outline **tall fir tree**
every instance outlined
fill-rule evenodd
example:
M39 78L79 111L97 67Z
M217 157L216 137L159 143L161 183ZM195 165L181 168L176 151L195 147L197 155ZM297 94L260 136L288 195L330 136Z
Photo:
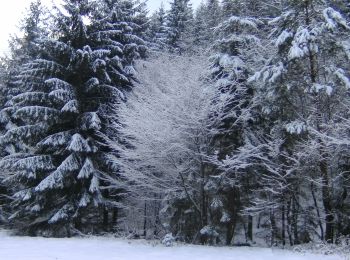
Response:
M194 45L202 47L206 47L209 43L208 36L208 29L206 21L207 9L204 3L202 2L195 11L194 15L194 19L193 42Z
M239 225L245 225L246 221L241 215L245 206L249 205L249 187L246 186L253 171L249 161L256 155L252 150L249 159L244 157L248 155L247 150L251 150L253 145L251 123L253 119L251 108L253 93L252 86L248 82L248 77L253 69L252 65L258 57L255 46L259 46L260 41L252 32L257 32L260 21L253 18L236 16L231 16L220 24L216 29L219 39L216 44L217 54L211 57L211 73L213 86L216 90L216 95L212 102L212 112L209 116L211 120L212 144L216 153L211 155L213 159L211 161L213 169L209 174L206 189L209 201L213 206L209 209L212 217L211 226L220 233L225 233L225 244L230 244ZM248 238L252 240L251 231ZM251 217L248 224L251 225Z
M168 37L168 44L173 51L182 52L190 47L191 41L191 37L193 18L193 12L191 4L189 0L173 0L170 4L170 9L167 15L167 26L169 27L167 39Z
M205 3L203 3L195 10L194 25L193 33L194 35L194 46L199 46L203 48L210 48L216 40L215 33L215 29L219 24L222 20L222 11L218 0L209 0Z
M63 235L68 236L76 229L88 228L88 224L100 225L100 216L103 209L116 206L108 198L103 188L106 179L115 178L115 168L109 163L108 154L113 152L108 144L108 131L110 130L112 106L124 99L123 91L132 87L133 59L139 55L143 41L133 33L133 29L127 9L121 8L116 1L103 1L92 2L85 0L65 0L61 8L56 8L54 38L43 39L38 57L21 66L17 83L21 93L11 99L11 117L18 121L18 125L11 128L1 137L1 142L6 144L21 143L26 148L11 154L1 160L1 166L7 173L6 183L14 190L13 213L10 219L16 222L18 229L34 234L42 234L59 236Z
M284 191L277 191L277 187L270 189L271 193L267 192L266 204L276 201L275 208L281 210L279 223L284 227L285 223L284 215L291 216L287 219L290 235L290 243L307 242L315 236L329 242L333 242L336 234L343 231L335 228L336 217L338 209L336 201L340 199L344 184L335 184L336 180L343 178L339 165L334 163L335 152L326 137L330 132L329 126L337 118L339 112L346 118L343 105L348 102L344 94L349 85L348 62L349 25L342 15L323 1L311 0L309 1L286 1L286 9L281 15L271 21L273 42L276 47L276 53L272 54L262 70L255 75L254 80L262 81L257 90L261 109L270 123L270 132L276 140L278 137L281 141L276 156L278 165L284 165L278 174L283 178L280 184L284 183ZM269 180L275 179L275 173L270 170ZM305 225L303 221L310 223L316 223L314 227ZM317 203L317 196L322 200L322 206ZM314 197L313 201L306 198ZM282 227L282 234L286 231Z
M19 121L9 116L13 113L12 102L12 98L20 93L21 89L18 85L18 79L16 76L20 71L21 66L30 60L37 57L40 49L40 39L46 36L47 31L44 25L47 12L39 0L31 3L24 17L20 23L20 34L13 36L9 42L9 54L2 59L1 64L1 91L1 99L0 104L1 108L0 125L0 133L4 134L10 129L16 126ZM3 215L7 217L10 210L9 204L10 202L9 198L11 193L11 188L4 184L5 174L1 174L0 179L0 203L2 207ZM0 143L0 150L1 148L0 158L19 151L25 149L21 143L16 142L11 144L5 143ZM3 222L7 222L4 218Z
M157 50L163 50L168 49L167 44L167 36L168 30L166 16L166 11L164 8L163 2L160 8L156 11L154 13L151 18L151 26L150 24L151 29L150 34L151 48Z

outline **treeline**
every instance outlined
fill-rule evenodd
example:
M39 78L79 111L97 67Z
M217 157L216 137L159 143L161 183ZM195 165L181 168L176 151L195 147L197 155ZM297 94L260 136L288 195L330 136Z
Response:
M12 39L10 55L1 62L1 138L1 221L17 230L34 235L68 236L82 232L130 232L136 236L159 237L171 232L175 239L196 243L225 244L264 242L270 245L287 244L293 245L318 240L337 243L350 235L349 112L350 64L350 4L344 0L264 0L207 0L194 11L188 0L173 0L168 11L162 8L149 17L144 3L128 0L64 0L64 4L49 12L37 1L32 4L22 27L23 36ZM154 89L149 85L149 91L132 90L139 77L134 67L136 59L151 57L155 72L170 62L166 55L210 56L210 65L198 88L195 78L191 89L179 78L178 85ZM193 63L204 63L202 58L193 58Z

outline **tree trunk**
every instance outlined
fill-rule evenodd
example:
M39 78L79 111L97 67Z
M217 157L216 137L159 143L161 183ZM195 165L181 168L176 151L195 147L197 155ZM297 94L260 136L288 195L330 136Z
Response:
M231 242L233 238L236 224L236 216L233 220L228 223L227 222L226 237L226 244L227 246L231 245Z
M143 235L146 239L147 231L147 204L145 201L144 206L144 216L143 231Z
M107 207L105 206L103 206L102 219L102 227L104 231L108 232L109 230L109 211ZM109 198L109 192L110 191L106 190L103 192L103 196L107 199Z
M249 241L253 241L253 217L249 215L248 218L248 225L247 236Z
M114 207L116 208L113 208L112 220L112 224L113 228L115 228L117 224L118 218L118 208Z
M156 198L155 202L154 211L154 219L155 217L154 225L154 229L153 233L155 237L157 236L159 232L158 228L160 224L160 218L159 214L160 208L160 204L158 200L157 196L154 198Z
M281 215L282 213L282 231L281 235L282 241L283 246L285 246L286 242L285 241L285 207L284 202L283 200L282 210Z
M295 198L293 198L292 201L292 223L294 238L294 245L299 244L299 235L298 222L298 218L299 212L298 211L297 202Z
M277 236L277 229L276 222L273 210L270 211L270 215L271 231L271 247L275 245L276 241L275 240Z
M311 189L313 200L317 214L318 218L318 223L320 230L321 234L320 235L322 242L324 239L324 231L321 219L320 212L317 201L313 183L311 183Z
M205 186L206 182L205 167L203 163L201 163L200 172L201 170L201 215L202 227L206 226L208 222L207 213L206 197Z
M287 211L286 215L287 219L287 230L290 246L293 246L294 244L293 237L292 239L292 234L290 229L291 225L291 220L290 216L291 206L291 200L290 198L287 202Z
M103 228L107 233L109 230L109 213L108 208L104 206L103 209Z
M329 185L328 168L327 162L325 156L323 149L321 148L320 150L321 160L319 165L321 173L322 181L322 196L323 204L325 212L325 220L326 224L325 237L325 241L329 243L333 243L334 227L334 221L333 210L331 200L331 194ZM322 142L320 139L319 142L321 146L322 147Z

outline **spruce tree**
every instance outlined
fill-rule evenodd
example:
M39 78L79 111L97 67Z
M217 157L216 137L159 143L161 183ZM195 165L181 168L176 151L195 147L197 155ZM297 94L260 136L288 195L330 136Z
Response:
M164 8L163 3L160 8L152 15L151 20L151 34L150 38L151 44L151 48L157 50L163 50L167 49L167 36L168 28L166 24L167 23L166 16L166 12Z
M18 86L18 80L16 77L20 71L23 64L37 57L40 50L40 43L42 38L44 38L47 33L44 27L44 24L46 15L46 11L39 0L38 1L31 3L28 10L27 13L20 23L20 28L22 36L13 36L9 42L10 51L8 56L5 57L2 61L2 73L1 78L3 83L2 92L2 108L9 106L11 108L11 101L12 97L20 93L20 89ZM7 113L11 113L10 108L9 111L3 110L2 113L0 123L1 131L6 131L12 126L16 124L16 120L12 120ZM2 151L6 154L15 149L14 146L5 146L2 147Z
M218 0L208 0L205 4L203 3L199 6L195 12L193 33L194 35L194 46L198 46L206 48L210 48L216 40L215 34L215 30L217 26L218 26L222 19L222 11Z
M217 232L225 234L225 243L230 244L236 229L241 223L240 216L244 207L249 204L249 187L245 184L250 176L252 169L250 160L255 157L255 152L247 153L255 142L251 138L252 134L251 123L253 119L251 108L253 93L252 86L248 82L248 76L252 71L254 62L257 58L255 45L259 45L259 39L252 33L258 31L259 21L253 18L232 16L216 27L219 39L216 44L217 54L211 57L211 73L213 85L217 92L212 102L210 120L211 118L212 145L215 149L215 153L211 155L213 159L211 161L213 169L209 175L206 190L208 194L208 199L212 205L209 209L212 217L212 226Z
M0 113L0 134L3 135L10 129L14 127L19 123L18 120L10 116L14 111L12 104L12 98L20 93L21 89L18 84L18 80L17 76L21 69L21 66L30 60L37 57L40 47L40 40L47 32L44 28L44 24L46 15L46 11L39 0L31 3L23 19L21 20L19 28L21 31L21 36L13 36L9 42L10 50L8 56L5 56L1 61L1 70L0 75L1 83L1 87L0 91L1 95L0 106L2 111ZM11 211L9 198L11 193L11 187L8 187L4 181L6 178L6 172L3 172L0 176L0 207L2 207L3 218L8 217L8 212ZM4 142L0 142L0 159L12 153L14 153L27 149L20 142L8 143ZM2 221L7 222L4 218Z
M230 17L231 16L236 15L236 17L239 13L239 9L237 5L237 0L222 0L221 4L222 6L223 14L223 18L226 19Z
M350 28L343 15L322 1L309 1L287 1L287 9L279 16L269 23L273 26L272 33L272 41L276 48L276 53L272 54L261 71L257 73L253 79L260 82L257 96L262 110L270 124L270 132L275 140L279 138L281 142L278 149L280 153L275 153L276 164L284 166L278 174L283 178L282 183L287 183L283 192L277 190L277 185L268 192L266 204L276 201L274 209L280 209L283 217L287 208L287 214L292 215L293 221L289 222L293 235L291 243L308 242L315 234L326 241L332 242L336 234L335 223L335 216L337 211L336 194L341 194L342 186L333 182L338 179L342 179L341 169L334 161L335 152L326 136L331 132L329 126L339 118L348 116L342 112L347 101L344 94L349 85L348 64L349 55L348 46L348 34ZM300 215L305 216L305 221L317 223L315 227L300 224ZM270 171L270 175L270 180L275 179L276 171ZM323 205L318 205L317 200L318 193ZM314 197L314 202L306 199ZM322 219L321 210L326 216ZM305 201L311 204L299 203Z
M213 31L213 29L217 26L218 26L222 19L221 14L222 16L222 12L219 1L217 0L207 0L206 6L207 12L207 16L206 18L207 22L208 30ZM215 35L211 35L212 38Z
M194 36L193 44L196 46L204 47L208 46L209 42L208 37L208 30L206 18L207 10L206 6L202 2L196 10L195 9L194 21L194 25L193 38Z
M89 224L98 224L100 208L115 207L101 187L107 184L104 180L116 177L116 168L108 162L108 154L114 152L108 144L108 133L111 129L113 105L124 99L124 91L132 87L133 59L139 55L139 46L143 41L133 33L128 14L114 0L112 6L107 7L112 1L91 2L86 0L65 0L61 9L57 8L57 13L54 18L55 26L54 37L42 41L39 55L22 66L17 76L21 93L11 99L11 117L18 121L18 125L11 128L1 138L1 142L10 144L21 143L25 148L2 159L1 166L8 174L6 181L15 192L12 204L14 211L10 218L16 223L18 228L33 234L60 235L69 235L76 229L87 229ZM103 14L95 10L104 10Z
M191 43L191 34L193 18L193 14L192 7L189 0L174 0L170 4L170 9L167 15L167 26L169 27L167 39L168 37L168 44L172 50L180 53L187 49Z

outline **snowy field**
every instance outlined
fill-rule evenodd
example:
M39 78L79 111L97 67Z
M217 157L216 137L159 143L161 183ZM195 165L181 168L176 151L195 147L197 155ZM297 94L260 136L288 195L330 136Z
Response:
M60 239L52 239L8 236L5 232L0 232L0 260L7 260L101 260L187 260L185 259L195 260L278 260L348 260L346 257L333 255L329 256L296 253L285 250L239 247L240 248L220 247L190 246L180 245L168 248L161 245L153 245L144 241L132 241L110 238L82 238Z

